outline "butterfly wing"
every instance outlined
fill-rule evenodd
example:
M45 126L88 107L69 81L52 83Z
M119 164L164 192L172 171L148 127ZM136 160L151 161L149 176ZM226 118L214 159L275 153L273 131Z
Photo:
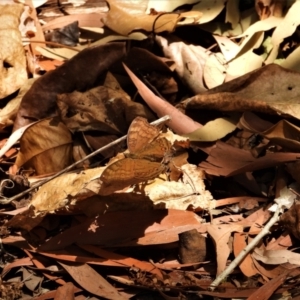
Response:
M103 172L100 177L100 181L102 182L101 187L99 194L102 195L107 195L111 194L116 191L121 190L131 185L146 181L154 178L158 176L165 170L165 166L160 163L152 162L148 160L142 159L136 159L126 158L117 161L109 165Z
M141 158L149 160L155 162L153 161L161 162L166 154L170 153L171 147L171 143L165 138L160 138L155 140L151 143L146 145L142 150L136 153L128 155L128 157L137 158Z
M146 145L150 143L158 136L159 132L158 128L155 127L148 123L146 119L141 117L136 117L132 122L129 128L127 138L127 145L130 152L131 153L136 153L142 150Z

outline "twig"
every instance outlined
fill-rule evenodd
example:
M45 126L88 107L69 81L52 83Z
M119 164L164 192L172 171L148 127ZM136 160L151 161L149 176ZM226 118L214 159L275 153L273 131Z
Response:
M126 134L125 136L124 136L93 152L76 162L71 165L60 171L54 175L42 181L35 184L28 189L10 198L0 200L0 204L4 204L2 205L8 204L13 201L27 194L33 190L48 182L64 173L69 171L86 160L108 149L125 140L126 140L127 136ZM167 115L151 123L151 125L155 125L156 126L166 122L166 121L170 120L170 116Z
M240 252L226 269L220 274L218 276L211 284L209 288L209 290L213 291L239 264L246 256L259 242L265 235L269 234L269 231L272 226L279 220L279 214L281 213L282 209L282 205L277 205L276 211L275 211L273 216L272 217L266 225L256 237Z

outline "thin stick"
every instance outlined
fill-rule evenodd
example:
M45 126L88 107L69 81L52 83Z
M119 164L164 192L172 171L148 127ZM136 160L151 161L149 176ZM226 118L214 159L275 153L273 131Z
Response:
M8 204L12 201L13 201L25 195L35 189L46 183L59 176L71 170L76 166L80 164L86 160L108 149L125 140L126 140L127 136L126 134L125 136L124 136L97 150L91 153L80 160L60 171L54 175L44 180L33 185L28 189L10 198L0 200L0 204L4 204L2 205ZM167 115L151 123L151 125L152 125L156 126L166 122L166 121L170 120L170 116Z
M240 252L226 269L212 282L209 288L209 290L213 291L239 264L246 256L259 242L265 235L269 234L269 231L272 226L279 220L279 214L281 213L282 209L282 205L278 205L277 208L272 217L266 225L256 237Z

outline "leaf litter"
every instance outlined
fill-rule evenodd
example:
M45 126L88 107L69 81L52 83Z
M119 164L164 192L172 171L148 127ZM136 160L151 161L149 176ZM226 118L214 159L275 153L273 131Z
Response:
M269 299L273 296L295 298L299 293L299 167L299 73L298 1L257 1L253 2L221 1L143 1L131 2L111 0L93 5L93 1L72 1L60 4L68 15L64 16L53 1L27 1L18 4L8 0L1 5L1 56L3 63L0 92L2 103L0 114L1 200L1 298L6 299L130 299L169 299L234 298Z

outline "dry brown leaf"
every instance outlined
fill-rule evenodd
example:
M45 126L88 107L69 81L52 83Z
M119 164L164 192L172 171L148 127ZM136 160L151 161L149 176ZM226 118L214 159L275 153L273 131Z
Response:
M111 44L95 47L88 48L80 52L74 57L53 71L49 72L37 79L29 90L22 99L18 113L15 122L13 131L32 122L34 120L39 120L46 117L56 115L56 98L58 94L69 93L75 90L80 91L87 90L93 87L93 85L101 75L106 73L108 69L125 55L125 47L124 43L111 43ZM89 72L83 72L87 64L89 67Z
M88 245L81 245L80 247L85 250L90 252L96 255L110 260L114 260L121 264L125 264L123 265L131 268L134 267L138 268L144 272L148 272L159 278L163 278L162 272L157 268L154 268L152 263L125 256L106 250L104 250L96 246Z
M172 118L168 122L168 126L173 129L175 133L180 134L185 134L195 130L203 126L202 125L194 121L186 115L183 114L173 106L167 102L163 100L157 96L141 81L138 78L125 64L123 64L125 69L136 86L140 94L152 110L156 112L159 117L162 117L168 115Z
M230 205L238 203L239 207L248 209L250 208L246 206L249 201L251 209L253 209L252 205L254 205L258 202L263 202L267 201L267 198L254 197L250 196L241 196L239 197L233 197L222 199L218 199L216 202L216 207L224 206L226 205Z
M300 141L299 143L300 128L285 120L281 120L276 124L267 130L266 130L260 133L263 135L275 144L281 146L286 151L290 151L299 152L300 150Z
M192 110L201 109L205 109L227 111L243 111L262 112L272 114L278 114L282 116L291 116L296 118L300 118L300 107L297 100L300 93L300 88L298 83L300 75L298 72L292 71L282 68L277 65L273 64L261 68L226 83L202 94L195 96L184 101L179 106L179 108Z
M64 285L59 287L56 291L54 300L63 300L61 299L68 300L74 300L75 298L74 299L75 286L70 282L69 282Z
M16 165L19 167L29 168L34 169L37 175L51 173L59 171L70 165L72 162L72 139L71 134L64 124L57 118L49 118L36 123L26 129L20 140L20 151L16 160Z
M59 262L59 263L80 286L89 292L100 297L103 297L107 299L114 299L112 300L124 299L122 300L128 299L120 294L115 287L114 287L103 278L103 277L87 264L70 263L64 262L65 263Z
M0 43L1 47L0 52L0 57L2 62L2 66L0 70L0 99L1 99L11 94L17 90L27 81L26 60L24 49L22 45L22 41L21 34L18 28L21 14L23 10L23 5L19 4L13 4L9 5L0 5Z
M283 12L283 10L287 2L286 0L256 0L255 3L255 8L258 14L262 20L263 20L271 16L280 17L282 16Z
M273 238L266 246L266 250L279 250L286 249L292 246L293 245L292 240L290 234L286 231L284 232L283 232L279 238Z
M232 232L242 232L244 228L240 225L234 224L224 224L222 225L207 225L207 231L213 239L215 246L217 258L217 275L219 275L226 268L226 264L228 257L230 253L230 249L228 245L230 236L231 236Z
M250 254L248 254L239 265L239 267L244 275L248 277L249 277L253 276L257 274L257 270L254 265ZM235 257L247 246L246 239L247 237L245 233L241 233L237 232L234 235L233 246L233 250Z
M237 223L246 227L250 227L251 226L255 223L257 219L260 219L263 225L269 218L270 218L271 214L269 210L263 207L261 208L260 208L246 218L238 222ZM260 217L263 216L263 218Z
M276 266L272 265L267 265L258 261L254 258L252 254L251 254L253 262L254 265L258 272L266 282L267 280L268 282L269 278L275 278L277 277L285 271L287 269L280 265Z
M200 24L206 23L216 18L221 12L224 8L225 6L225 2L222 0L215 0L214 2L208 1L200 1L195 5L193 7L193 11L198 11L203 13L203 15L198 22Z
M246 299L248 300L255 300L259 298L259 299L264 300L268 300L274 293L285 281L287 277L290 272L287 271L281 274L277 277L271 280L265 284L261 287L256 290L251 296Z
M201 228L205 233L205 224L201 224L201 218L192 212L176 210L154 210L146 212L140 211L129 211L108 213L89 219L81 224L70 228L46 242L40 248L41 251L45 251L62 249L73 243L81 244L102 245L106 247L115 246L119 247L130 246L154 245L170 243L178 241L178 234L185 231L195 228Z
M44 45L45 38L42 29L42 27L37 16L37 13L33 3L32 4L32 0L24 0L25 4L29 7L28 13L29 11L29 17L24 20L25 30L27 30L27 36L25 37L29 37L30 43L27 48L28 49L29 49L32 55L33 56L40 55L39 53L36 49L36 47ZM31 23L31 26L28 26L27 23Z
M140 110L141 115L147 116L149 111L140 104L132 102L130 98L122 89L111 73L107 73L106 80L103 86L96 87L83 93L76 91L69 94L62 94L57 96L57 104L59 109L59 113L66 126L72 131L79 131L96 130L112 134L121 134L126 132L132 117L129 118L129 112L133 115L135 114L131 112Z
M206 188L204 183L205 175L201 170L194 165L188 164L179 167L183 173L182 182L167 181L159 182L145 187L145 190L150 200L153 201L154 208L169 208L185 210L189 208L191 210L209 210L214 208L216 203L211 194Z

